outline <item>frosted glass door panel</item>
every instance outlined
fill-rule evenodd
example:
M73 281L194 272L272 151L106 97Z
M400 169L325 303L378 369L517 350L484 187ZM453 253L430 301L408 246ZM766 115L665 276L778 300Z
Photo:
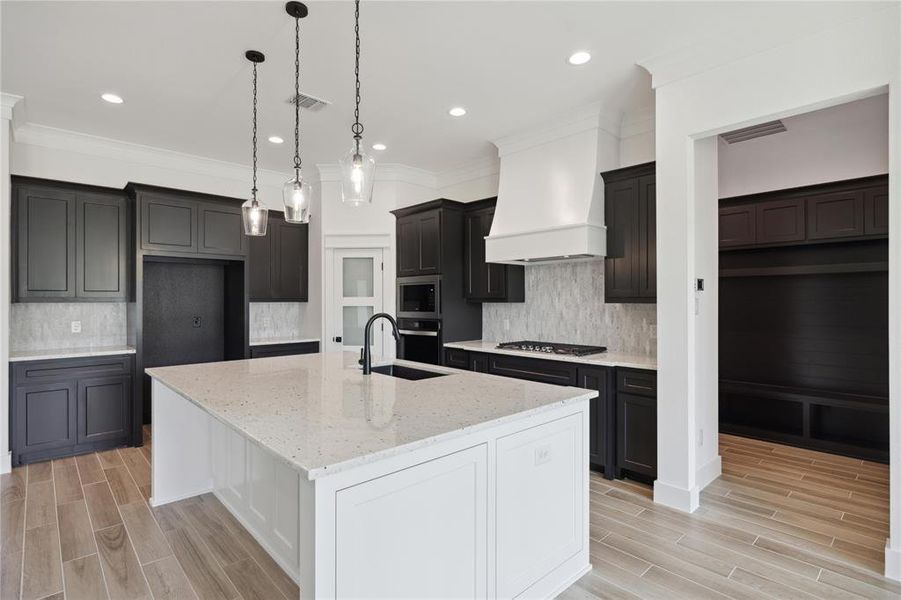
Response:
M364 327L369 318L374 314L372 306L345 306L343 309L343 316L344 346L358 346L362 347L364 339Z
M370 257L353 257L351 258L343 258L343 295L346 298L357 297L372 297L374 286L374 260Z

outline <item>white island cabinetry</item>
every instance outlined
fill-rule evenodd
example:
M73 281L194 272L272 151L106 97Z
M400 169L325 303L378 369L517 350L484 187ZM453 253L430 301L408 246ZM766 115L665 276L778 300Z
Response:
M338 386L340 399L304 401L295 397L275 409L284 426L263 429L264 416L252 414L249 403L224 404L191 397L183 381L162 369L153 369L154 445L153 504L158 505L211 490L297 582L303 598L472 598L553 597L588 570L588 401L592 392L467 373L414 382L377 375L365 377L339 362L336 380L317 371L328 366L328 360L298 356L245 362L292 360L317 372L314 388ZM325 429L311 439L302 438L312 419ZM291 440L281 438L289 433L301 412L306 420ZM175 441L191 430L189 457ZM440 415L453 407L440 406L456 397L461 414ZM462 399L478 388L483 397ZM181 469L177 478L170 475L169 468ZM353 452L338 447L351 443Z

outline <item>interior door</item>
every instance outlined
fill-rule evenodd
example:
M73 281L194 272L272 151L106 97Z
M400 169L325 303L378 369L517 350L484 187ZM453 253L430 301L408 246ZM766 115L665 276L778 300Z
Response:
M339 249L334 252L333 303L335 309L332 318L330 339L332 350L342 349L358 353L362 350L365 324L372 315L383 311L383 249ZM379 323L374 327L371 343L372 352L374 356L386 355L384 344L384 323Z

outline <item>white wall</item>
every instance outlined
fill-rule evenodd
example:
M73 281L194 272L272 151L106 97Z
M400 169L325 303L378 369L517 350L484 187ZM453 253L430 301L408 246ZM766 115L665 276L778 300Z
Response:
M0 98L0 473L10 472L11 466L11 456L9 452L8 425L9 412L8 395L9 387L8 370L11 291L10 287L11 275L10 229L11 225L10 160L10 135L14 107L19 102L19 98L3 94Z
M701 139L740 127L794 115L880 93L888 86L890 97L890 221L892 231L901 231L901 121L901 59L899 47L901 12L895 4L841 26L680 79L672 77L673 64L648 63L655 80L670 80L656 89L656 123L658 246L658 478L655 484L655 500L686 511L697 508L701 486L710 475L696 446L698 423L713 422L717 409L705 400L717 395L716 345L704 331L716 331L716 312L701 302L698 314L694 311L694 280L717 272L717 248L696 232L696 219L701 227L717 209L716 197L708 190L716 162ZM890 237L890 299L891 541L886 553L886 574L901 579L901 294L901 235ZM704 444L717 443L707 435Z
M883 94L864 99L791 117L784 120L786 132L732 144L719 141L719 193L721 198L888 173L888 96Z

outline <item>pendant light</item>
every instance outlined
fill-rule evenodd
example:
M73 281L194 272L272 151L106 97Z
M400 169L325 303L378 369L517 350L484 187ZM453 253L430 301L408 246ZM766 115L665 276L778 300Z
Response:
M253 64L253 102L252 153L253 161L252 165L253 181L251 192L251 199L242 204L242 217L245 234L249 236L265 236L267 232L268 220L268 209L258 201L257 194L257 66L265 60L264 54L254 50L248 50L245 54L245 58Z
M294 144L294 177L283 185L284 218L286 222L297 223L309 223L310 217L310 207L312 190L311 185L301 176L301 165L299 135L300 99L299 85L300 37L299 23L300 19L306 17L308 13L307 7L301 2L292 1L286 3L285 8L286 12L295 19L295 71L294 75L295 89L294 101L295 113Z
M343 202L355 206L371 203L373 188L375 168L375 161L373 157L363 152L361 145L363 127L359 119L359 108L361 99L359 70L360 58L359 12L360 0L355 0L355 83L356 87L354 121L352 128L354 142L351 151L339 161L341 172L341 190Z

